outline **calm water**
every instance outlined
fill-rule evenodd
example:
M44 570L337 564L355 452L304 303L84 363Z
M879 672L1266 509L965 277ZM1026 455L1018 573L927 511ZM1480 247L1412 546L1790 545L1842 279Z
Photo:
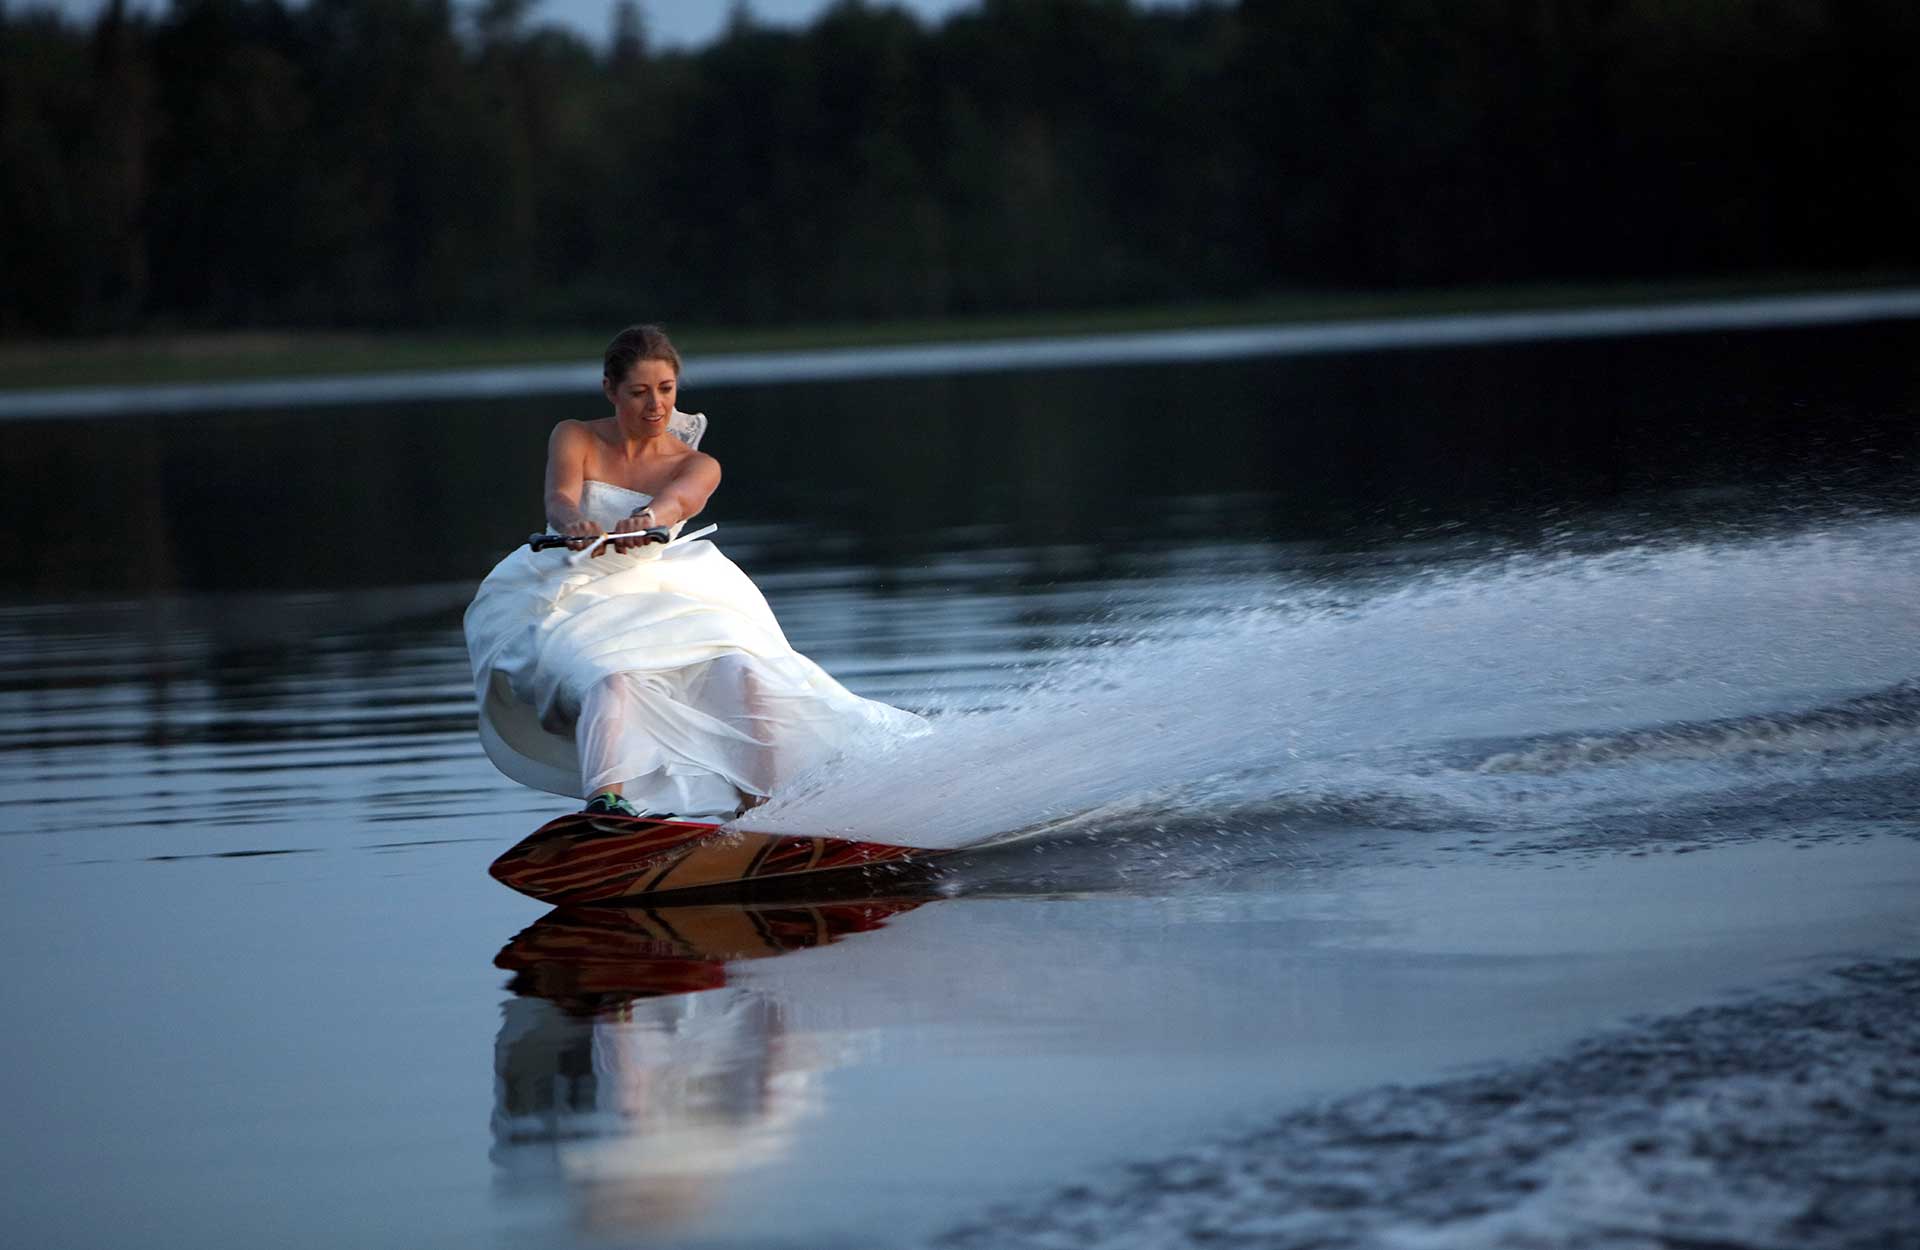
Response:
M1920 494L1920 322L1866 327L696 390L728 477L712 511L721 545L762 584L796 644L856 689L936 716L937 736L815 777L765 813L772 826L949 840L1046 824L1046 836L964 858L936 895L829 904L550 916L485 877L488 860L565 805L499 779L474 742L458 614L489 563L536 524L546 428L595 404L516 400L0 423L8 547L0 555L0 928L15 956L1 1058L10 1109L1 1192L21 1245L899 1246L1065 1207L1059 1191L1258 1126L1313 1099L1539 1059L1585 1035L1861 960L1920 955ZM1390 1233L1405 1216L1382 1181L1356 1208ZM1084 1244L1187 1244L1093 1222Z

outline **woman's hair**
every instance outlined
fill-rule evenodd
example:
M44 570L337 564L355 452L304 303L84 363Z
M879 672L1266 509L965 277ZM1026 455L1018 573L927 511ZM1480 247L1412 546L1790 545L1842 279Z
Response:
M656 360L670 363L677 379L683 366L679 354L662 328L651 324L639 324L623 329L612 340L604 353L604 376L615 384L623 381L636 362L642 360Z

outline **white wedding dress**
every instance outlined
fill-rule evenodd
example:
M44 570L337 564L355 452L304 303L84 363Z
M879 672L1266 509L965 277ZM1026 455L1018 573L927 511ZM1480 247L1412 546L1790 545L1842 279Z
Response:
M795 774L867 739L921 732L925 723L910 713L856 696L791 647L757 586L709 541L696 539L579 559L563 548L535 552L524 546L500 562L482 583L464 621L480 716L480 736L491 761L516 781L554 793L585 797L618 782L629 802L642 811L731 815L742 793L767 796ZM585 515L607 529L652 499L645 493L589 479L579 503Z

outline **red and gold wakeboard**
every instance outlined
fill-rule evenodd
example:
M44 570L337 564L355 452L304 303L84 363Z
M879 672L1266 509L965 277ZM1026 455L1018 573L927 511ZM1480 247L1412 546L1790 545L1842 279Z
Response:
M894 883L913 875L944 851L825 837L777 835L731 830L710 823L578 813L552 820L499 857L490 867L491 875L514 890L554 905L652 903L668 897L679 900L699 895L722 897L791 889L831 888L857 893L863 884Z

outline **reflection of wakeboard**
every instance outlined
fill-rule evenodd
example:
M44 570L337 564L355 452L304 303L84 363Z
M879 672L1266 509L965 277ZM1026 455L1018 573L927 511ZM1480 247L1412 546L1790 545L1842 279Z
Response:
M798 887L856 894L871 886L911 877L944 851L813 836L774 835L732 830L711 823L574 813L553 820L501 855L489 869L494 878L522 893L551 904L653 902L667 895L677 901L699 895L728 896Z
M921 904L918 898L811 904L711 904L647 909L603 907L555 910L515 937L496 957L495 966L516 973L512 988L516 993L547 998L571 1009L598 1010L638 997L695 992L726 984L726 964L828 945L844 936L878 929L890 919Z

